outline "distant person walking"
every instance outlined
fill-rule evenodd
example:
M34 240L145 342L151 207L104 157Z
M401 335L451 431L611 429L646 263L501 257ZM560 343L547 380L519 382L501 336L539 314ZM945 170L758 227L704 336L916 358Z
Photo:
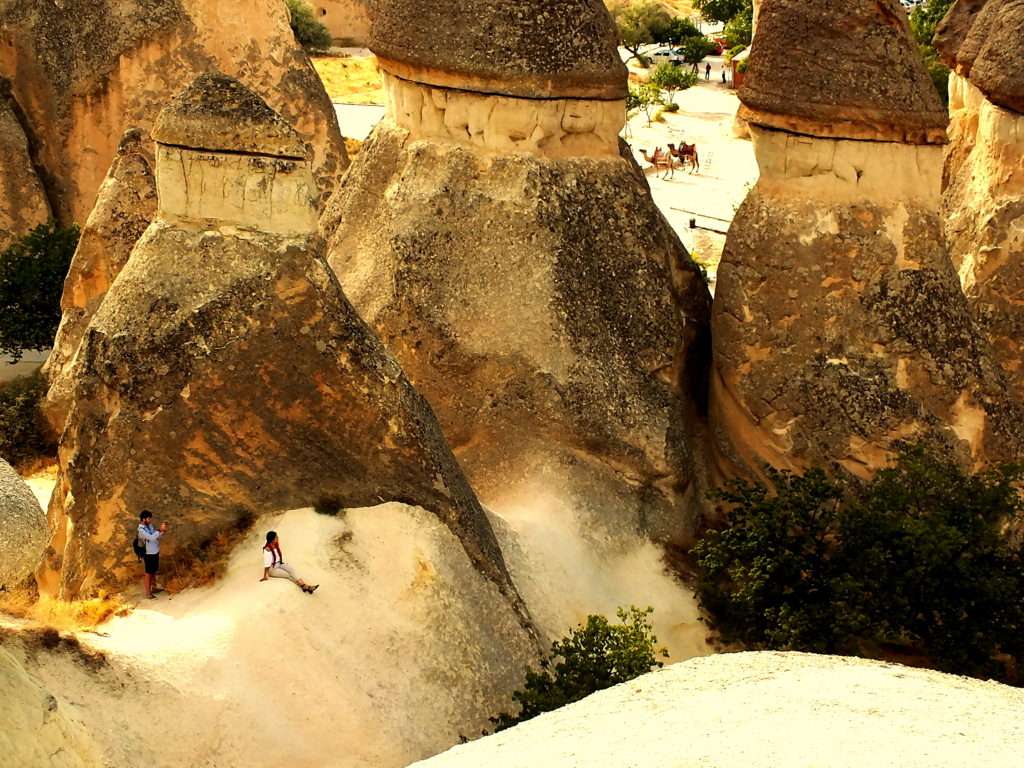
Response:
M721 79L723 84L727 84L727 80L726 67L723 65L721 73Z
M306 594L312 594L318 589L319 585L310 585L298 577L293 567L284 562L278 535L273 531L266 533L266 543L263 549L264 561L264 572L260 581L265 581L270 577L287 579L298 585Z
M705 77L706 81L709 81L712 68L711 64L707 62L705 70Z
M144 591L146 598L154 599L157 591L156 580L159 569L159 563L160 541L168 527L166 523L162 523L157 530L152 524L153 516L150 511L144 510L140 515L140 524L138 528L138 538L144 550L143 558L144 564Z

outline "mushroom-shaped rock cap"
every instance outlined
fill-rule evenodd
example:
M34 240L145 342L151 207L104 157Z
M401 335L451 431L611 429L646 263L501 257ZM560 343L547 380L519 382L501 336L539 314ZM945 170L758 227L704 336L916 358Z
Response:
M556 98L625 99L627 92L627 73L616 48L618 38L613 21L601 0L374 0L370 46L387 72L420 83L459 89L529 98Z
M937 26L933 42L940 55L941 60L950 68L960 68L959 53L975 21L978 14L985 6L988 0L957 0ZM960 72L966 76L966 71Z
M938 33L936 42L943 46L943 56L984 93L992 103L1024 114L1024 0L989 0L974 14L970 14L970 25L960 44L951 33L947 41ZM951 22L958 13L962 0L951 11L944 23Z
M303 159L308 154L305 145L294 129L258 96L236 80L220 73L207 73L198 77L160 112L152 132L153 139L159 143L203 150L240 152L277 157Z
M815 136L919 143L945 143L948 117L910 36L906 15L896 0L771 0L762 4L756 41L749 60L749 69L738 94L744 106L743 116L753 123Z

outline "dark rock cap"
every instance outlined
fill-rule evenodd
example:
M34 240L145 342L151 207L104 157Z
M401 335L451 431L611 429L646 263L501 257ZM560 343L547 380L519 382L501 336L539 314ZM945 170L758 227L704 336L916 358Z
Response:
M958 0L950 8L946 15L937 26L933 42L939 53L941 61L952 69L959 69L959 53L979 13L985 6L988 0ZM971 64L973 64L973 56L977 54L976 49L971 57Z
M943 29L937 31L936 42L944 45L942 52L944 58L983 92L993 104L1024 114L1024 0L990 0L958 26L968 26L960 44L951 33L948 40L940 40ZM968 16L966 12L957 9L965 3L961 0L951 11L942 25L959 15ZM971 6L977 4L977 0L965 4Z
M302 159L306 157L307 151L302 139L290 125L258 96L236 80L221 73L207 73L198 77L160 112L152 132L153 139L159 143L205 150L240 152L278 157Z
M423 83L480 92L531 98L571 97L601 99L625 99L627 92L627 74L617 50L618 37L613 21L601 0L374 0L370 46L386 70L395 75Z
M816 136L921 143L943 143L946 139L947 115L910 36L906 15L895 0L772 0L761 7L757 37L749 61L749 69L738 94L745 107L742 115L753 123Z

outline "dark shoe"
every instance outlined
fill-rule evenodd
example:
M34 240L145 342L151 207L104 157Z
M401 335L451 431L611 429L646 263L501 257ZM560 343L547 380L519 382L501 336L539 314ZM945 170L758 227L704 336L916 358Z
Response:
M308 587L308 594L312 594L318 589L319 585L313 585Z

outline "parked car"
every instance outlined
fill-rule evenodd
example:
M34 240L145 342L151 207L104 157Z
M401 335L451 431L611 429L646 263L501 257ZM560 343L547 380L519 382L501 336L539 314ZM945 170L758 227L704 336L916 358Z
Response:
M654 64L670 63L681 66L684 62L684 57L682 49L676 48L665 47L656 50L648 56Z

